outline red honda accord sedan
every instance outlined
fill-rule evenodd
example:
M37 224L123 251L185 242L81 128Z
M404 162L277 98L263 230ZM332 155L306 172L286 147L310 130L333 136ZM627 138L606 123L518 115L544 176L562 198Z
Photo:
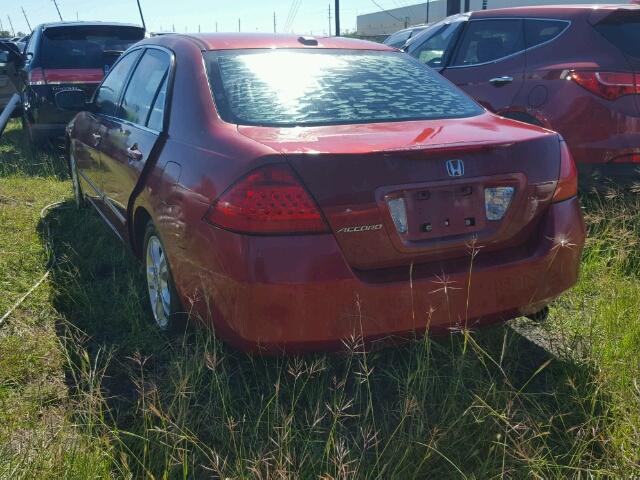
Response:
M576 282L585 232L578 200L575 165L559 134L490 114L445 79L407 55L383 45L349 39L300 37L287 35L205 34L164 36L147 39L128 50L109 73L92 99L67 127L69 159L77 203L89 202L145 263L151 309L159 328L171 328L185 312L213 328L222 338L245 349L290 350L331 348L354 334L370 340L487 324L537 312ZM59 92L57 100L61 107L77 108L83 93Z

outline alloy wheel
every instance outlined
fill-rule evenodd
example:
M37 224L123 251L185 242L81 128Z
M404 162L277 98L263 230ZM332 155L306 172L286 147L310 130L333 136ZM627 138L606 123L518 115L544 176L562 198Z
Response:
M169 325L169 319L171 308L171 293L169 281L169 272L166 257L160 240L155 234L148 238L146 253L146 266L148 291L151 307L156 324L162 329L167 329Z

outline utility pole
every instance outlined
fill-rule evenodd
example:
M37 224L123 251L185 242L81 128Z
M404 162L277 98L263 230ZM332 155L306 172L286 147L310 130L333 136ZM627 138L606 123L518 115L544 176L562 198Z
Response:
M7 15L12 34L12 37L15 36L15 31L12 24L11 19L9 15Z
M141 7L140 0L137 0L137 3L141 20L142 22L143 27L146 31L146 24L144 19L143 12Z
M335 36L340 36L340 13L339 0L335 0Z
M202 25L198 24L198 33L201 33L201 26Z
M429 8L430 4L429 0L427 0L426 13L426 22L424 23L428 24L429 22Z
M328 36L331 36L332 14L331 16L331 3L329 3L328 8L328 21L329 25Z
M215 25L215 30L217 34L218 31L218 23L216 20Z
M238 18L238 32L241 32L241 20L242 19Z
M273 32L276 33L277 33L276 14L275 10L273 13Z
M172 32L175 33L175 24L172 24Z
M32 29L29 22L28 18L25 11L23 7L21 7L23 15L24 15L26 22L28 26L29 32L33 31L32 30Z
M56 0L52 0L54 4L60 19L60 21L63 21L63 19L60 12L58 5Z

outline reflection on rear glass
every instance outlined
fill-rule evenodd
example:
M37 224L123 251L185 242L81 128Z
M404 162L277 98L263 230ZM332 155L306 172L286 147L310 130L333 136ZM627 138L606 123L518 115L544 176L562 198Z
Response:
M481 110L479 106L434 72L424 67L408 56L395 52L353 51L347 50L320 50L312 51L294 50L209 52L206 56L217 104L225 120L242 124L265 125L312 125L392 121L420 119L466 117L479 114Z

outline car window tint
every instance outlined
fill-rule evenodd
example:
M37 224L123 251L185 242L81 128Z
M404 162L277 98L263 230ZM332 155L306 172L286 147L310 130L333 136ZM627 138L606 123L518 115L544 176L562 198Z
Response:
M86 26L58 26L45 29L43 33L41 52L39 54L39 62L43 68L100 68L107 71L127 48L144 38L145 33L144 29L140 27L97 25L90 25Z
M453 65L459 66L479 64L493 61L524 50L523 20L513 19L505 20L492 20L470 21L463 37Z
M442 65L448 48L452 46L454 40L465 22L458 21L440 26L436 31L423 42L418 45L414 45L409 51L410 55L416 58L421 62L431 67L437 67Z
M568 26L567 22L552 20L535 20L525 19L525 35L526 47L529 48L550 41L559 35Z
M168 74L166 74L161 87L156 99L148 121L147 126L152 129L159 131L161 131L163 127L164 111L165 107L166 93L168 81Z
M468 117L480 114L483 110L468 97L438 74L404 53L360 50L313 50L291 49L265 50L206 52L205 57L218 111L225 121L242 124L287 126L385 122L393 121Z
M124 96L118 117L139 125L146 125L148 116L150 112L157 93L164 79L169 67L169 57L167 53L154 49L149 49L144 54L132 76Z
M594 28L610 42L624 53L634 59L633 64L636 69L640 66L637 60L640 59L640 14L626 14L612 15L604 21L597 24Z
M113 68L106 77L96 93L95 102L96 112L106 115L114 115L116 106L121 92L129 73L133 67L140 54L140 50L135 50L122 58Z
M398 48L404 45L405 42L410 38L411 34L411 30L406 30L408 31L397 32L386 38L383 43L390 46Z

